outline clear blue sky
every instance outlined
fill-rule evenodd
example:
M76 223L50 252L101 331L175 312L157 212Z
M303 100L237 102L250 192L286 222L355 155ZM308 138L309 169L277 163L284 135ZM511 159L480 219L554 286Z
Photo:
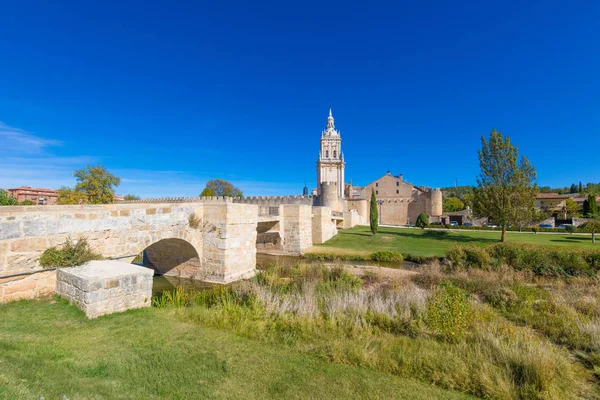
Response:
M600 182L600 2L530 1L329 2L321 1L228 2L78 1L39 2L22 0L2 2L0 17L0 187L24 185L50 187L75 184L71 172L88 164L102 164L124 179L117 192L153 196L198 195L207 179L218 177L234 181L249 195L299 194L306 180L314 188L320 134L330 106L342 135L347 181L363 186L389 170L418 185L443 186L474 183L478 170L477 150L481 138L495 128L507 133L537 168L540 185L567 185L576 180Z

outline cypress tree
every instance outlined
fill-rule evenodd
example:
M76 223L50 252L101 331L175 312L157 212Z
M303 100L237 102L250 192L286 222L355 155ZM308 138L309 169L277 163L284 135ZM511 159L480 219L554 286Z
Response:
M583 193L583 188L582 183L583 182L579 181L578 189L578 193L581 193L579 194Z
M374 236L377 233L378 229L378 218L377 201L375 193L375 190L372 190L371 202L370 207L370 229Z
M584 201L583 206L583 212L584 216L589 217L596 217L598 214L598 205L597 205L595 196L591 194L588 194L588 198Z

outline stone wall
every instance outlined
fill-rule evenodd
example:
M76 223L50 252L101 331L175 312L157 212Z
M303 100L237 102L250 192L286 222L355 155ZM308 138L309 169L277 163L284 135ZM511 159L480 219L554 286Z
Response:
M317 244L319 243L323 243L337 234L337 228L335 222L332 221L332 210L327 207L312 207L312 220L311 224L312 236L312 242Z
M282 205L283 213L283 247L284 251L294 254L302 254L304 251L312 246L312 226L311 219L312 207L305 205Z

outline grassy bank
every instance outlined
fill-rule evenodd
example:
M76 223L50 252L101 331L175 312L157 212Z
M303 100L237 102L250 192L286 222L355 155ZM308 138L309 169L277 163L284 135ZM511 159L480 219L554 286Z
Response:
M206 324L186 321L181 310L171 308L138 310L87 321L82 313L61 301L45 300L41 301L23 301L0 306L0 399L63 399L63 395L73 399L201 399L262 399L275 398L298 399L396 398L429 399L433 398L464 399L468 396L447 391L413 379L406 379L371 369L330 362L301 352L288 345L245 338L227 329L214 329Z
M479 397L501 399L569 399L592 398L597 395L597 388L592 383L600 365L600 344L597 339L600 327L600 298L595 280L589 278L565 279L539 277L516 272L510 269L498 271L469 270L447 274L441 271L438 263L423 268L423 273L411 279L383 280L374 272L361 277L351 276L340 267L324 268L317 265L304 265L290 269L271 267L251 281L198 293L181 290L163 297L157 303L161 308L177 307L185 319L199 325L234 332L240 336L275 345L285 344L299 352L337 363L365 367L407 378L415 378L449 389L467 392Z
M339 231L338 235L323 244L317 245L311 249L310 253L316 254L323 253L336 254L349 258L354 256L361 257L367 257L373 252L390 250L399 252L405 255L422 257L443 256L451 246L457 244L466 245L485 246L499 242L501 233L497 232L465 231L441 231L399 228L380 227L378 235L372 235L368 227L359 226L351 229ZM591 235L545 234L539 234L507 232L508 242L513 243L574 249L587 249L600 248L591 243Z

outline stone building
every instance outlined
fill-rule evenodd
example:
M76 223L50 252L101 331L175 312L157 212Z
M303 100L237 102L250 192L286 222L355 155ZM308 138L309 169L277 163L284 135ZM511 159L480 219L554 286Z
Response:
M313 204L317 206L328 206L335 212L345 212L356 210L365 224L369 218L368 212L372 189L378 198L378 204L380 219L379 224L401 225L414 224L419 213L425 213L431 216L442 216L442 194L440 190L415 186L404 181L402 175L394 176L389 172L382 177L363 187L355 186L344 182L344 173L345 163L341 145L341 134L335 127L331 109L330 110L325 130L321 133L319 157L317 163L317 184Z

